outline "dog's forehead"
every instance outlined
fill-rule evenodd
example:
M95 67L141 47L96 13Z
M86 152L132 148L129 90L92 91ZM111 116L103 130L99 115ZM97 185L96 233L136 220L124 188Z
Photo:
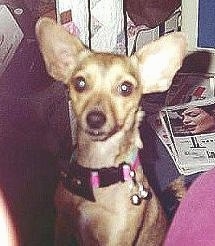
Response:
M80 63L78 70L84 70L88 72L89 73L94 73L96 72L104 75L107 74L113 73L117 76L119 74L129 73L130 74L134 77L136 76L136 70L134 65L130 59L130 58L126 56L107 53L92 53L83 59Z

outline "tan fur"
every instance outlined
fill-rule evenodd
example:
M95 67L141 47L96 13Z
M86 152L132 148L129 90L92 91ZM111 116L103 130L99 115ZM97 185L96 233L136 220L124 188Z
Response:
M93 52L87 49L78 39L67 32L53 21L47 18L43 18L38 21L36 28L36 33L48 72L56 79L60 80L68 86L73 108L76 115L78 124L77 137L78 146L77 157L78 163L86 167L95 168L118 166L134 148L142 147L138 129L142 114L138 106L142 93L160 92L168 89L175 72L180 68L185 52L186 44L184 36L179 33L169 35L144 47L130 58L126 56ZM130 200L131 192L128 182L114 184L105 188L94 189L95 202L88 201L69 192L60 183L57 190L56 197L57 218L56 225L56 245L69 245L69 235L75 236L80 245L138 245L155 246L160 245L164 237L167 225L164 213L156 197L142 172L140 165L137 171L137 181L143 183L145 187L151 190L152 196L151 200L143 200L140 206L132 205ZM93 111L102 112L106 118L105 123L98 129L91 129L87 121L88 114ZM132 91L126 96L120 92L120 86L126 81L132 85ZM82 92L78 92L76 86L77 81L80 77L85 79L86 87Z
M181 201L184 197L187 192L186 184L185 183L184 176L179 176L179 177L170 183L167 188L174 196L178 201Z

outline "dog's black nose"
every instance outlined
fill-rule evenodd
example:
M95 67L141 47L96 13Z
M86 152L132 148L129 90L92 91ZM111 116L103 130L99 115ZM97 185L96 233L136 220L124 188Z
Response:
M90 112L89 112L87 116L87 123L90 128L94 129L98 129L102 127L105 123L106 121L106 117L104 113L101 111L95 110Z

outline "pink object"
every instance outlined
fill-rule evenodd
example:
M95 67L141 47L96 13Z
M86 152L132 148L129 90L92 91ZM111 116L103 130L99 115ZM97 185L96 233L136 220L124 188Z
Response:
M139 159L139 157L138 154L134 162L131 166L129 165L123 165L123 171L124 181L128 181L132 179L131 172L134 170L136 170L140 162ZM90 183L91 181L92 188L99 188L100 184L99 175L97 171L93 171L91 174L91 178Z
M215 167L213 169L205 173L200 175L192 184L183 200L181 202L173 220L168 233L165 241L164 246L204 246L215 246Z
M136 158L132 166L132 169L135 170L137 169L140 163L139 157L138 153L136 157Z
M98 173L99 172L95 171L91 173L91 184L93 188L98 188L100 184Z
M127 181L131 180L131 176L130 175L131 169L129 165L125 165L124 164L123 169L124 180Z
M71 22L68 22L64 24L63 25L66 30L72 34L78 37L80 36L80 31L76 25L75 26L74 22L70 21Z

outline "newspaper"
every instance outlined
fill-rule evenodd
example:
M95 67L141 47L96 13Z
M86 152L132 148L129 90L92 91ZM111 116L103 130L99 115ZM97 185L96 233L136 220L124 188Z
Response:
M157 112L147 116L148 121L166 147L176 166L179 172L184 175L188 175L208 170L215 166L215 99L214 91L215 79L213 74L179 74L175 80L165 99L165 106L163 107Z
M6 69L13 57L19 45L24 37L24 34L15 19L6 5L1 5L0 3L0 78Z

